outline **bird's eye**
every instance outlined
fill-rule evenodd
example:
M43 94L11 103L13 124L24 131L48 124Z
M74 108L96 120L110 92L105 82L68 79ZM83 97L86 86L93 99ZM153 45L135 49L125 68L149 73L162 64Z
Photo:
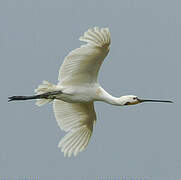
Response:
M133 96L133 100L136 100L138 98L134 97Z

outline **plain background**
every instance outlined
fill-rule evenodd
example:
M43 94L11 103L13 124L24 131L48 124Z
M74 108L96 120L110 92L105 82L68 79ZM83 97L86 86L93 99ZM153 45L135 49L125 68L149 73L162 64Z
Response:
M180 180L181 176L181 120L180 116L181 98L180 92L181 88L180 82L181 54L181 2L177 0L121 0L117 1L89 0L0 0L0 9L0 100L1 111L0 126L0 179L5 178L13 180L20 178L37 178L41 180L92 180L122 178L143 178L150 180ZM93 135L87 149L75 158L64 158L63 154L57 147L59 141L65 134L57 125L52 109L52 103L40 108L34 105L35 101L17 102L7 103L7 97L14 95L32 95L35 89L44 79L57 84L58 70L68 52L82 45L77 39L90 27L96 26L103 27L110 27L112 39L111 49L109 54L102 66L99 76L100 83L108 92L118 97L122 95L134 94L140 97L173 100L175 104L148 103L126 107L116 107L99 102L95 104L97 115L97 123L94 129Z

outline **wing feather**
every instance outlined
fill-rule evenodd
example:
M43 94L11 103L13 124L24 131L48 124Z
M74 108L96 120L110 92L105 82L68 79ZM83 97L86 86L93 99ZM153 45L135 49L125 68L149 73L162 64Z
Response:
M89 30L84 33L85 34L78 39L81 41L88 43L78 48L72 51L66 56L62 65L60 68L59 73L59 84L66 85L71 85L97 82L97 76L101 65L104 59L107 55L109 51L109 48L111 41L110 33L108 28L101 28L96 27L88 29Z
M57 122L61 129L67 132L67 134L63 137L59 143L58 147L61 148L61 151L64 152L64 155L70 157L73 153L75 157L79 152L80 152L85 149L90 139L93 129L93 125L96 120L96 116L94 108L93 102L85 103L69 103L59 100L54 100L53 104L54 112Z
M59 71L59 85L62 85L62 87L78 85L93 84L97 82L97 78L100 67L104 59L108 54L111 41L110 33L108 28L101 28L95 27L89 29L78 39L87 43L72 51L66 56L62 65ZM83 103L70 103L55 99L53 103L54 112L57 122L61 129L67 132L67 133L60 141L58 146L64 154L64 155L70 157L73 153L75 157L79 152L84 150L88 144L93 130L93 125L96 120L96 116L94 108L93 102Z

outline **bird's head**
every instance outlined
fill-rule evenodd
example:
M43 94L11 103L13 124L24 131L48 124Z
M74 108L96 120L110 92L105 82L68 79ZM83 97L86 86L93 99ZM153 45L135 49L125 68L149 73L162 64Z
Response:
M123 105L134 105L140 103L140 101L139 101L137 96L133 95L125 95L127 96L122 96L120 97L120 101L121 101Z
M172 101L166 100L160 100L146 99L138 98L137 96L133 95L128 95L120 97L120 99L123 105L133 105L145 102L155 102L170 103L174 103Z

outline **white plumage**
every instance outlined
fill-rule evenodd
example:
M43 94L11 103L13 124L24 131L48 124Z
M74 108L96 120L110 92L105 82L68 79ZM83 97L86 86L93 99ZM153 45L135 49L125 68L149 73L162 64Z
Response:
M49 102L53 101L53 106L54 112L57 122L61 129L67 133L61 140L58 146L64 153L64 155L69 157L73 154L76 156L78 153L85 149L90 139L93 130L93 126L96 121L96 114L94 108L94 101L103 101L113 105L121 106L126 105L132 105L147 101L158 102L170 102L172 101L156 100L149 100L141 99L136 96L132 95L122 96L118 98L112 96L103 89L100 85L97 80L98 73L101 65L104 59L108 54L111 41L110 33L108 28L101 28L95 27L91 28L80 37L80 40L88 43L72 51L66 56L62 65L60 68L59 75L58 79L59 81L57 85L45 81L35 89L36 96L15 96L9 97L9 101L33 99L37 99L36 105L41 106Z
M60 148L62 148L62 152L64 152L65 157L66 155L70 156L74 151L74 155L76 155L84 149L87 145L91 136L93 128L93 124L96 120L96 115L94 109L93 102L85 103L69 103L59 100L55 100L53 104L54 111L57 122L61 129L69 133L61 140L58 146Z
M86 33L85 31L84 36L80 36L80 40L88 43L86 45L82 45L81 47L76 49L71 52L66 56L62 65L60 68L59 74L59 78L58 78L60 82L59 84L65 85L85 85L85 83L93 83L97 82L97 77L99 69L102 63L102 62L108 53L109 51L109 46L111 41L110 38L110 34L109 29L105 28L100 29L96 27L93 29L89 29Z
M71 89L70 91L74 89L72 86L75 86L75 91L78 88L82 89L87 83L88 89L90 85L94 86L97 82L97 77L99 69L104 59L109 51L110 39L110 33L108 28L100 29L96 27L91 29L84 33L84 36L79 37L81 41L87 42L87 44L80 47L74 50L67 55L60 69L59 74L59 85L64 87L66 90L66 87ZM55 100L53 104L54 111L58 124L63 131L69 131L65 137L61 140L58 147L61 148L65 155L71 156L72 152L76 155L83 150L84 150L88 143L92 133L93 128L93 124L96 120L96 116L94 108L93 102L69 103L59 100Z
M52 86L56 90L60 90L64 93L57 97L61 100L55 99L53 105L54 112L57 122L61 129L68 133L63 137L59 143L58 147L61 149L65 156L71 156L73 152L75 156L80 152L85 149L88 143L92 133L93 129L93 125L96 120L96 115L93 102L95 99L99 90L99 85L97 81L97 76L101 65L104 59L109 51L109 46L111 41L109 29L105 28L100 29L97 27L91 28L80 37L80 40L88 43L70 52L65 58L63 63L60 68L58 78L59 82L56 87L50 83L46 81L36 89L36 93L38 92L43 93L52 91ZM48 102L53 101L50 99L38 99L36 104L41 106Z

